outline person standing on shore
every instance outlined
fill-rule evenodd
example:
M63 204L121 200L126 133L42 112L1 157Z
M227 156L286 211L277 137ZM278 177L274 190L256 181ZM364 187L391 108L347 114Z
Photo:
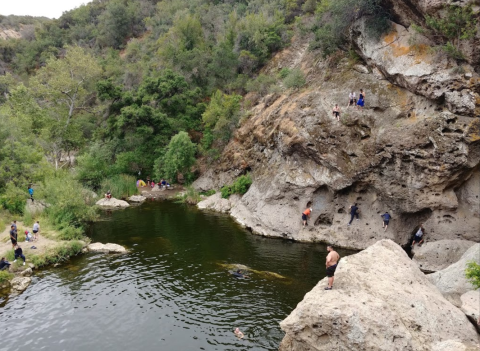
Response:
M10 233L10 237L12 245L12 249L13 247L14 249L17 244L17 232L14 225L12 223Z
M390 215L387 210L387 212L386 212L382 215L381 216L383 219L383 225L384 231L386 231L389 223L390 218L391 220L391 215Z
M19 258L19 257L23 259L23 265L25 265L25 263L26 259L20 246L17 244L15 248L14 254L15 260L12 262L16 262L17 258Z
M356 202L354 205L350 206L350 210L351 218L349 224L348 222L348 226L350 226L355 216L356 216L357 222L359 219L359 210L358 205Z
M303 226L304 228L307 224L307 219L310 218L311 212L312 212L312 208L307 208L302 214Z
M326 259L326 271L328 279L328 286L324 289L327 290L332 290L333 286L334 279L334 275L338 262L340 258L339 254L335 251L331 245L327 245L327 251L329 252Z
M38 234L40 230L39 220L38 222L37 220L35 224L34 222L33 228L34 240L38 240Z
M28 190L32 203L34 202L34 198L33 197L34 191L32 187L31 186L30 184L28 187Z

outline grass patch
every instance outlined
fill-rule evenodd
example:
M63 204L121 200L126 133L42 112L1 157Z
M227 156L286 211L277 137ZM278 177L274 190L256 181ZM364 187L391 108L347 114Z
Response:
M246 193L252 183L252 178L251 180L250 174L246 174L239 177L235 180L233 184L222 187L221 192L222 199L223 198L228 199L230 195L234 194L238 194L242 195Z
M59 263L67 261L71 256L77 255L82 252L84 245L81 241L72 241L71 242L67 242L55 247L48 250L45 253L37 255L33 255L27 258L28 261L34 264L36 268L42 267L47 265Z
M126 198L133 195L137 194L138 190L136 186L136 181L135 177L129 175L121 174L104 180L101 185L101 189L100 198L109 190L111 191L113 197L118 198Z
M213 189L209 190L205 192L200 192L200 195L206 196L208 197L213 195L217 192Z
M9 281L15 276L7 271L0 271L0 284L2 284L7 281Z
M192 205L196 205L197 203L201 201L201 197L200 193L195 190L192 186L188 186L187 185L186 190L183 194L179 194L177 197L177 202L180 203L184 203Z

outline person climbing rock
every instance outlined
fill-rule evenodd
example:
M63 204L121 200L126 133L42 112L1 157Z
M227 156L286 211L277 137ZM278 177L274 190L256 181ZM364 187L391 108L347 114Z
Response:
M357 102L356 95L356 93L352 91L349 95L349 100L347 101L349 101L347 105L347 107L352 106L356 106Z
M340 120L340 107L339 109L338 104L335 104L335 107L333 109L333 114L334 118L336 117L339 122Z
M390 220L391 219L391 215L390 215L387 210L387 212L386 212L382 215L381 216L383 219L383 225L384 231L386 231Z
M311 212L312 212L312 208L307 208L302 214L303 226L304 228L307 224L307 219L310 218Z
M413 239L411 247L413 248L416 242L417 243L421 246L424 240L425 229L424 228L422 222L419 226L419 228L416 233Z
M348 222L348 226L350 226L355 216L356 216L356 219L359 220L359 210L358 205L356 202L354 205L350 206L350 210L351 218L349 224Z
M357 107L359 107L362 111L365 103L365 94L363 90L361 89L360 88L359 100L358 98Z
M340 258L339 254L335 251L331 245L327 245L327 251L329 252L326 259L326 271L328 279L328 286L324 289L327 290L332 290L333 286L334 279L334 275L338 262Z
M33 228L34 240L38 240L38 234L40 230L39 220L38 222L37 220L35 224L34 222Z
M16 248L15 247L17 244L17 236L16 225L15 227L12 223L10 233L10 239L12 244L12 248Z
M22 258L23 260L23 265L25 265L25 263L26 259L20 246L17 244L15 248L14 255L15 258L13 262L16 262L17 258Z
M34 202L34 198L33 197L34 191L32 187L31 186L30 184L28 187L28 190L32 203Z

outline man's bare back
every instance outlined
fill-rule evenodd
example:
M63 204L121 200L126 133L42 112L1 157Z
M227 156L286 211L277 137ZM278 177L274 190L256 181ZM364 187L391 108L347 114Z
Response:
M334 252L333 250L329 252L326 259L326 267L329 267L337 264L340 258L339 254L335 251Z

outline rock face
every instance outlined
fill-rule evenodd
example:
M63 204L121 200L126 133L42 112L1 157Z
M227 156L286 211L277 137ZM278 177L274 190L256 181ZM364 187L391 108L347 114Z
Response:
M228 199L223 199L220 193L215 193L215 194L198 203L197 206L200 209L205 209L212 210L223 213L228 213L235 204L239 201L240 197L237 195L233 195Z
M471 321L477 323L480 317L480 290L470 291L464 294L460 297L461 303L461 308L464 313L469 317Z
M29 277L16 277L12 279L11 283L12 289L16 291L17 292L21 292L25 290L29 286L31 282L31 278Z
M33 271L30 267L20 272L20 276L27 277L29 277L33 275Z
M128 202L114 198L109 199L103 198L96 202L96 205L99 206L107 208L123 208L131 206L128 203Z
M427 242L420 247L418 245L414 247L413 252L414 254L413 261L416 262L420 269L425 272L434 272L445 269L450 265L460 260L462 256L469 248L476 243L472 241L462 240L439 240L441 241Z
M87 246L88 251L93 252L115 253L126 253L127 251L125 248L120 245L116 244L109 243L105 244L99 243L92 243Z
M308 293L295 309L280 325L286 334L280 346L280 351L381 350L389 351L400 350L424 351L431 350L479 350L478 336L475 329L463 313L444 298L398 245L389 240L382 240L358 254L341 259L335 275L334 290L325 291L326 279L322 280L313 290Z
M455 263L442 270L427 276L430 281L436 286L443 295L458 306L461 305L460 297L469 291L474 290L474 288L465 276L465 270L469 261L474 261L480 265L480 244L475 244L469 248L461 258Z
M127 200L133 202L142 202L146 200L146 197L139 195L132 195L134 196L130 196Z
M465 66L472 78L450 72L456 63L433 60L428 49L419 53L409 46L411 31L398 23L392 31L377 42L364 38L361 29L352 30L352 39L366 69L350 65L347 59L321 60L321 53L308 50L308 39L294 38L292 46L277 55L264 69L264 74L275 76L281 68L302 68L308 84L299 91L285 91L265 96L250 94L246 98L251 103L250 118L242 124L218 161L193 184L200 191L220 188L249 171L254 181L248 192L230 208L230 215L259 235L290 238L301 241L321 241L344 247L363 249L382 239L390 239L401 245L408 245L419 223L425 224L427 241L459 239L479 242L480 223L478 187L480 176L480 109L478 66ZM349 91L365 90L366 108L361 110L346 106ZM348 207L356 202L360 205L360 220L347 227L350 218ZM302 228L301 214L307 206L314 208L307 229ZM386 233L382 228L381 214L387 210L393 217ZM423 7L436 12L427 2L414 1L417 15L423 17ZM341 107L341 122L332 117L332 108L337 102ZM221 199L218 204L210 204L208 208L229 208ZM398 1L405 10L407 1Z

